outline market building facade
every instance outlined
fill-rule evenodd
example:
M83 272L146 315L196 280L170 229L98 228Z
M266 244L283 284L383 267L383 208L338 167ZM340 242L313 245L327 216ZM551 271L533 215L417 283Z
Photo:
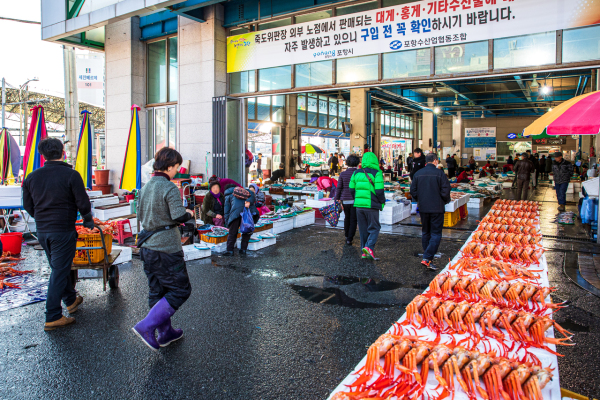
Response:
M246 149L263 155L262 170L273 170L282 162L289 176L305 162L325 161L324 156L303 154L302 148L309 143L331 152L351 153L372 150L389 163L417 147L462 159L497 160L502 163L508 155L528 149L545 154L559 148L572 160L579 150L584 158L595 156L595 137L521 137L522 129L551 108L573 97L598 89L600 57L600 5L575 3L564 0L435 0L315 1L297 0L281 2L254 0L211 1L107 0L42 0L42 39L106 53L106 161L113 182L119 182L132 104L141 106L142 149L146 162L161 146L172 146L191 162L191 174L220 174L245 182L244 156Z

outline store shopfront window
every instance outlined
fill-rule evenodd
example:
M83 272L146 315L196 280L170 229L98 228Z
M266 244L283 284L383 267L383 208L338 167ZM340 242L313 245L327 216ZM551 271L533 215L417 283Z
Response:
M298 126L312 127L340 131L342 130L343 122L350 122L350 107L347 101L331 97L310 93L298 95L297 99L298 108L297 112L298 120Z
M177 42L177 36L167 38L147 43L147 105L176 102L178 98L178 65Z
M412 50L389 53L383 53L383 79L389 79L422 76L426 76L430 75L430 48L424 49Z
M348 58L342 58L337 60L337 83L345 83L367 81L373 81L378 79L378 55L371 55L369 56L364 56Z
M584 61L600 59L600 25L597 25L578 29L564 30L563 33L562 59L563 63Z
M303 87L324 85L328 85L332 84L332 77L333 61L318 61L320 62L315 62L296 65L295 76L295 87Z
M168 147L177 149L177 106L173 105L168 106L147 108L147 124L148 146L148 159L152 159L157 151L164 147Z
M381 136L386 136L403 138L412 139L414 135L413 132L413 116L400 114L388 111L381 111L380 124L380 128Z
M247 115L248 121L259 122L268 122L283 123L285 114L285 95L278 96L263 96L256 98L247 98Z
M287 66L259 69L259 91L263 91L283 89L287 89L291 88L291 66Z
M435 74L452 74L464 72L488 70L488 41L477 42L461 44L456 44L448 46L440 46L435 48Z
M513 68L551 64L554 64L556 60L556 32L553 31L536 34L514 37L498 39L494 39L494 69Z
M251 93L256 91L255 84L255 70L245 71L237 72L229 74L230 80L230 93L234 94L241 93Z

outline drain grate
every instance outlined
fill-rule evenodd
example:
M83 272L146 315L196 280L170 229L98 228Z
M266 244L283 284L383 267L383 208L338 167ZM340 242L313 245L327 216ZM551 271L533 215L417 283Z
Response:
M586 243L591 242L590 238L586 236L586 237L566 236L550 235L542 234L543 238L550 239L570 240L583 242Z

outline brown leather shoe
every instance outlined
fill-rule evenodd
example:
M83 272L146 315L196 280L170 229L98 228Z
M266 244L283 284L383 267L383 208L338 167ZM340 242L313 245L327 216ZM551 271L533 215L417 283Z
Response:
M74 313L78 310L78 306L83 303L83 297L81 296L76 296L76 299L73 304L67 307L69 314L73 314Z
M75 318L62 316L59 320L45 323L44 329L45 331L49 331L75 323Z

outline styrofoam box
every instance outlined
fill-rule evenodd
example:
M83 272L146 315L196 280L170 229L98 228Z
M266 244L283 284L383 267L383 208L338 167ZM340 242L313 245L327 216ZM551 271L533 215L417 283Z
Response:
M113 245L112 248L114 250L121 250L121 252L118 257L114 262L113 264L120 264L131 261L132 259L132 248L127 246L119 246Z
M182 246L184 254L184 261L190 261L208 257L211 255L211 249L207 246L202 245L198 244L194 244L190 245Z
M22 205L22 201L21 196L17 196L19 197L0 197L0 207L21 207Z
M105 196L107 197L102 197L90 198L90 202L93 208L108 205L118 204L119 200L118 196Z
M502 187L505 189L509 188L508 189L512 188L512 182L503 182Z
M282 218L278 220L273 222L273 233L276 234L282 233L293 229L294 227L294 219L292 218Z
M595 178L589 179L583 182L582 185L585 189L588 194L588 195L597 197L598 196L599 188L599 178L597 177Z
M249 242L247 250L252 251L256 251L261 249L262 248L261 244L262 240L261 240L257 242L252 242L254 241ZM239 249L241 249L241 238L236 240L236 247Z
M293 224L294 222L293 228L297 228L305 226L314 224L315 222L315 211L313 210L314 211L306 212L302 213L293 217Z
M210 248L211 252L214 253L221 253L226 251L227 249L227 243L225 242L218 244L209 243L201 241L200 243L201 247L206 247Z
M402 220L404 220L408 218L410 218L411 212L411 208L409 207L405 207L405 211L404 209L402 216Z
M274 234L265 232L260 232L252 236L261 240L261 248L263 248L276 244L276 237Z
M92 198L93 197L101 196L103 195L102 191L95 190L97 191L91 190L93 191L87 191L88 197Z
M0 198L5 197L14 197L21 198L22 193L22 189L21 186L16 186L13 185L9 186L0 186Z
M452 212L456 211L457 208L458 210L458 201L456 200L454 200L449 203L445 205L445 212Z
M97 209L92 209L93 216L103 221L105 221L111 218L115 218L125 216L130 214L130 207L129 203L124 203L123 206L117 207L110 209L105 210Z
M103 270L101 269L81 269L77 270L78 275L77 275L79 279L91 279L102 278L103 276Z
M328 199L327 200L323 199L319 200L311 199L306 199L306 205L307 207L316 208L320 208L333 204L334 200Z

